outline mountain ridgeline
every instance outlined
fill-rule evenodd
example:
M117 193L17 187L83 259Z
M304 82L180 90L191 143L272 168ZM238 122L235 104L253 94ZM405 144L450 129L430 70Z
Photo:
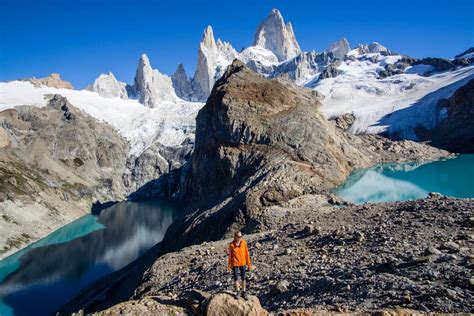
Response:
M152 68L146 55L141 55L137 68L134 83L130 85L118 81L112 73L100 75L87 89L94 91L105 97L138 98L145 106L156 107L162 102L173 101L178 97L185 100L192 101L205 102L216 80L220 78L234 59L239 59L252 69L268 77L288 76L300 86L313 85L318 81L325 78L337 76L338 72L334 70L346 59L353 59L356 55L379 54L386 56L398 54L376 42L369 44L360 44L353 49L354 53L349 55L352 49L347 39L343 38L331 44L326 51L319 53L314 51L306 52L301 50L295 35L292 24L285 22L279 10L273 8L268 16L258 25L254 37L253 45L244 49L240 52L236 51L229 42L215 39L213 30L210 25L205 28L198 50L198 56L195 74L192 78L188 77L183 64L179 64L174 74L170 77ZM468 53L457 56L453 62L439 58L427 58L418 60L404 56L406 62L393 69L391 64L383 65L391 71L384 69L377 70L380 76L392 75L403 72L405 68L415 64L431 65L440 70L452 69L457 66L467 66L474 60ZM368 60L376 63L377 59L372 57Z

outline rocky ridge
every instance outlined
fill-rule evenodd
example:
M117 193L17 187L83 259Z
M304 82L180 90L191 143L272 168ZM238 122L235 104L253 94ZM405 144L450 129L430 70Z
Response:
M472 218L473 199L454 199L433 195L429 198L417 201L360 205L343 204L336 206L314 196L307 195L296 198L277 208L280 214L274 229L246 235L255 269L248 273L250 293L258 297L263 307L272 312L279 312L299 308L325 309L354 312L364 312L401 307L424 312L473 312L473 281L469 273L472 262ZM147 270L133 297L137 299L153 296L162 301L169 300L184 307L187 293L195 288L209 292L232 290L232 281L230 273L226 271L226 251L229 239L192 246L162 256Z

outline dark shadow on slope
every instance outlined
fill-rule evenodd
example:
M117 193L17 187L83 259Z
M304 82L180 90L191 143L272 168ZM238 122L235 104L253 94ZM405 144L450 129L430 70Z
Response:
M451 95L457 90L464 85L471 79L474 78L474 74L470 76L432 92L426 95L410 106L406 108L395 111L381 118L380 121L372 126L387 126L387 130L382 135L394 140L400 140L404 139L413 140L421 140L418 134L421 129L429 130L436 127L441 118L440 113L441 108L438 103L444 95ZM420 118L424 118L422 123ZM429 141L429 139L424 140Z

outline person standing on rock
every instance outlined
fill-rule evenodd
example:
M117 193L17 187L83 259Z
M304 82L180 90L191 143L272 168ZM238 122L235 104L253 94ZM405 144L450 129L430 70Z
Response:
M234 240L229 244L228 255L228 270L233 272L234 283L238 298L241 294L241 288L242 290L242 297L247 300L248 299L248 295L246 291L246 281L245 279L246 267L249 271L251 268L251 263L247 243L242 237L242 233L238 231L234 233ZM239 280L239 275L240 273L241 283Z

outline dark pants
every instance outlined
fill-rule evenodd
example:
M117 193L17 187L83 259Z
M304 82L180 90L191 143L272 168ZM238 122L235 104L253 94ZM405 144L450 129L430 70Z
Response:
M245 281L245 278L246 266L239 266L237 267L233 267L232 269L234 281L237 281L238 279L238 271L240 271L240 274L242 281Z

